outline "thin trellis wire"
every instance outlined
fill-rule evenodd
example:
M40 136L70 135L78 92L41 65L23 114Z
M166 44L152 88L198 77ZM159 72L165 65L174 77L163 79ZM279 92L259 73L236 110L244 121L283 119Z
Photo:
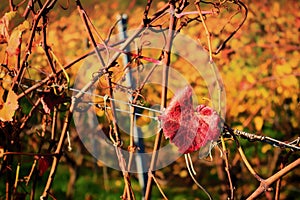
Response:
M137 116L138 116L150 118L156 120L158 120L158 118L153 116L141 114L142 113L133 113ZM115 108L116 111L125 113L129 114L133 114L131 112L127 110L123 110L121 109ZM87 104L92 105L96 105L99 103L95 103L89 102ZM110 109L112 108L108 106L104 106L106 107L103 107L103 109ZM140 106L139 107L144 109L148 107L144 107ZM135 106L134 104L131 105ZM129 102L128 105L130 105ZM115 98L114 100L116 100Z
M147 110L154 113L162 114L162 111L161 111L154 109L146 107L140 105L134 104L121 100L111 98L107 96L97 95L99 94L94 94L90 92L83 92L80 90L73 88L69 88L69 90L76 92L81 92L85 94L97 97L103 98L104 101L108 100L123 104L124 105L132 106L137 108L141 108L142 109ZM116 109L118 111L128 113L130 114L131 112L126 110ZM143 115L138 113L134 113L137 115L144 116L146 117L147 116L150 118L157 118L147 115ZM98 103L94 103L90 102L89 104L96 104ZM106 106L106 107L104 108L109 109L111 108Z
M66 88L69 90L75 92L81 92L88 95L97 97L101 98L105 101L108 100L112 101L125 105L131 106L145 110L158 114L162 114L162 111L161 111L147 107L142 106L140 105L134 104L121 100L111 98L105 95L106 96L90 93L92 92L84 92L78 89L72 88ZM158 121L158 118L155 116L146 115L139 113L133 113L137 116L139 116L149 118ZM121 112L131 114L131 112L127 110L123 110L118 108L114 109L119 112ZM87 104L92 105L98 105L98 103L91 102L87 102ZM22 87L28 88L30 87L24 84L22 84L21 83ZM104 109L112 109L108 106L105 106ZM42 92L42 90L37 90L40 92ZM37 80L36 82L38 82Z
M269 137L265 136L258 135L242 131L236 129L232 129L232 133L236 135L249 140L250 141L260 141L268 143L276 147L284 148L282 147L293 149L291 150L299 151L300 147L298 146L300 139L300 137L299 137L291 142L286 143ZM146 107L139 105L134 104L124 101L116 99L110 98L106 95L105 96L94 94L90 92L82 92L85 94L97 97L103 98L104 101L109 100L120 103L124 105L132 106L138 108L144 109L157 114L161 114L164 112L162 111L161 111ZM135 113L134 112L135 116L140 116L153 119L159 122L158 117L154 116L146 115L139 113ZM131 114L131 112L127 110L117 109L115 111ZM68 88L68 90L76 92L81 92L83 91L73 88ZM94 105L98 105L98 103L88 102L87 103L87 104ZM21 84L24 88L28 88L30 87L24 84ZM105 103L105 107L106 109L110 109L112 108L106 106L106 104ZM224 131L225 135L229 135L228 132ZM37 91L41 91L43 90L39 90ZM228 129L228 126L224 126L227 127Z

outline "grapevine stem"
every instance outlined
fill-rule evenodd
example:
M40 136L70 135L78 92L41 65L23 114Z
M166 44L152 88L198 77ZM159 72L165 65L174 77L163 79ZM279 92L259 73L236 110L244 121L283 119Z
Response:
M211 196L205 188L201 185L200 184L195 178L193 174L192 170L190 166L189 159L187 154L184 154L185 159L187 168L190 175L190 176L196 185L202 190L203 190L210 200L212 200L212 197Z

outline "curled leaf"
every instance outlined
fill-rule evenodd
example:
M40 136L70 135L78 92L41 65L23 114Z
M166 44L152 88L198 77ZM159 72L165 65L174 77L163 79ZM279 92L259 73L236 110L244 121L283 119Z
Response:
M209 142L218 138L220 133L220 129L219 125L220 119L217 113L213 109L209 107L204 105L200 105L195 109L193 108L192 95L192 87L186 87L174 96L169 105L164 112L159 118L162 123L163 132L166 138L170 139L170 142L176 145L180 153L188 153L199 150L200 148L205 146Z
M17 110L19 106L18 103L18 95L16 94L11 90L8 91L7 97L5 102L3 101L3 97L4 91L1 87L0 98L0 120L4 122L6 121L10 121L14 120L12 119L14 115L16 110Z

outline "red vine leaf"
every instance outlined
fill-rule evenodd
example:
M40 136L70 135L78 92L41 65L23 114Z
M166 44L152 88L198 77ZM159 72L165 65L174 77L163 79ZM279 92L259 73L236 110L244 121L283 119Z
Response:
M55 106L68 101L69 99L64 93L62 94L55 94L60 92L58 88L56 93L53 88L52 90L48 90L41 92L41 102L43 106L45 113L50 114L51 110L52 112Z
M175 95L171 101L170 104L159 118L162 123L163 132L166 138L170 139L170 142L176 145L180 153L189 153L198 150L211 140L215 140L219 137L220 131L219 125L220 119L217 113L213 109L209 107L204 105L198 105L195 111L193 107L192 96L192 88L188 86L182 90Z
M217 112L210 107L205 105L198 105L196 108L196 114L198 118L200 126L199 126L198 130L198 134L202 133L205 137L203 142L201 146L205 146L209 141L214 141L218 139L220 134L221 128L220 126L221 122L220 118Z
M38 162L38 166L39 176L43 176L43 175L47 170L49 167L51 163L50 159L42 156L42 157L39 158Z
M10 121L14 120L12 119L15 113L15 112L18 108L19 107L18 102L18 95L16 94L11 90L8 91L7 97L5 102L3 101L3 97L4 91L1 87L0 96L0 120L4 122L6 121Z

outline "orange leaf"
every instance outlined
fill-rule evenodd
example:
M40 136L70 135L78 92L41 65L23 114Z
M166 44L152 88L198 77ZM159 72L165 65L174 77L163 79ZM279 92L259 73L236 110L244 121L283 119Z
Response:
M0 147L0 158L3 158L4 154L4 149L1 145Z
M16 94L11 90L9 90L6 100L3 104L3 102L2 100L4 92L3 89L2 90L0 93L1 97L0 106L0 120L5 122L6 121L12 121L13 115L14 117L15 112L18 108L19 107L18 102L18 95Z

